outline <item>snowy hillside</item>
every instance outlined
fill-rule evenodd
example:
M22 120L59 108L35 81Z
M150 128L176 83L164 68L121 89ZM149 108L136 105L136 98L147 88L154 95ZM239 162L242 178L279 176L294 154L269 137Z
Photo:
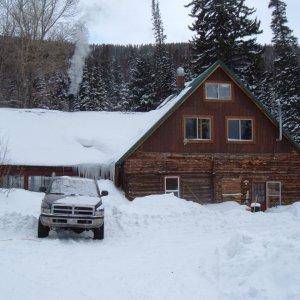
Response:
M0 283L1 299L82 299L224 299L228 300L251 299L268 299L273 300L300 299L300 204L278 208L266 213L250 214L244 207L232 202L204 206L178 199L170 195L150 196L129 202L115 189L110 181L100 181L100 187L110 191L110 195L105 198L106 216L106 238L102 241L95 241L90 238L88 233L79 235L68 233L51 233L49 238L42 240L36 239L37 221L42 194L14 190L7 198L0 193Z

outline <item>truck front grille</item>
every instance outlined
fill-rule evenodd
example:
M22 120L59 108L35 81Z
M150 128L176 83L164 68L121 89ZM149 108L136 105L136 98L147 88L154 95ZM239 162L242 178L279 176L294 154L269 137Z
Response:
M53 214L66 215L71 215L73 214L73 210L72 206L67 206L57 205L53 205Z
M94 209L93 207L83 206L69 206L57 204L54 204L52 207L52 211L54 215L63 215L82 216L93 216L94 214Z
M94 209L91 207L74 207L74 214L77 215L83 215L88 216L86 215L92 216L94 213Z

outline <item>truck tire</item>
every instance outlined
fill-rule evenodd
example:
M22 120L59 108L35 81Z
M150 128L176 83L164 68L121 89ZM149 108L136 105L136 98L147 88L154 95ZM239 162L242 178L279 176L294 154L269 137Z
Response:
M103 240L104 238L104 222L100 228L96 228L93 230L94 234L94 240Z
M44 238L48 236L49 235L49 231L50 231L49 227L43 225L39 217L38 226L38 238Z

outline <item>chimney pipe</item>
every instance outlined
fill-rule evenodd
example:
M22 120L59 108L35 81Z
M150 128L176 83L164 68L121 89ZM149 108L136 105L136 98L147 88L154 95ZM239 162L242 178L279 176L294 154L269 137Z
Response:
M176 82L177 90L180 91L185 88L185 72L183 67L179 67L177 70Z

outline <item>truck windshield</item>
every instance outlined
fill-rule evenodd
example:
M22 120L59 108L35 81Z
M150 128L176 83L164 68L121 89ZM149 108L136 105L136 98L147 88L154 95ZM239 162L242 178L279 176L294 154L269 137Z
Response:
M73 195L77 195L88 196L97 197L98 195L97 189L94 180L88 179L78 178L74 178L62 177L60 178L55 178L52 183L49 193L52 194Z

